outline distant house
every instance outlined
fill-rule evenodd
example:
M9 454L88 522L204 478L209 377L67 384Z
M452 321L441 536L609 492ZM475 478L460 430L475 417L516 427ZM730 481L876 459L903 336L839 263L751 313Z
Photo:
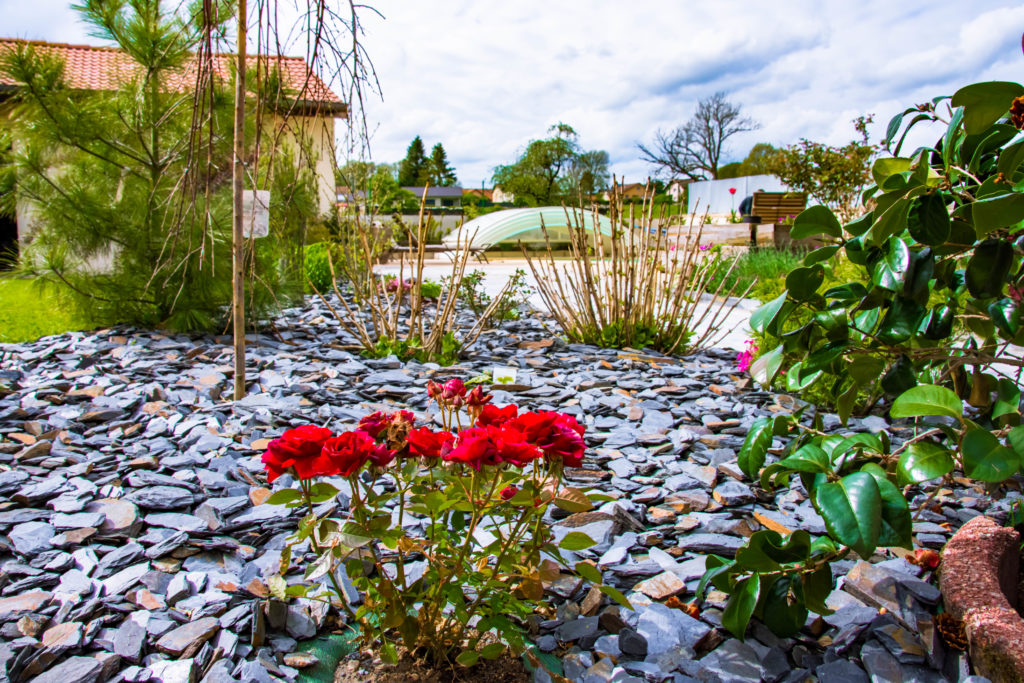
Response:
M496 204L512 204L515 200L515 194L503 190L500 185L495 185L492 192L492 201Z
M336 190L336 205L340 208L349 208L353 206L362 206L366 200L366 192L363 190L353 190L347 186L338 186Z
M686 187L694 181L691 179L675 179L670 182L666 188L666 193L672 197L673 202L679 203L686 192Z
M328 213L337 201L334 177L335 161L335 121L348 115L347 105L313 72L303 58L255 55L251 57L253 64L265 60L263 68L269 63L279 70L286 87L291 91L291 114L287 117L276 115L271 119L281 133L280 140L295 149L298 164L315 161L320 213ZM0 51L16 49L20 45L31 44L37 52L56 56L64 62L65 80L73 90L113 91L137 72L138 66L129 55L117 48L0 38ZM0 76L0 126L12 113L12 108L4 102L20 87L17 83ZM32 207L18 201L16 236L23 238L32 232ZM212 61L215 77L228 80L236 56L229 54L217 54ZM187 93L195 84L195 70L185 68L177 82L169 81L168 88ZM11 226L0 226L0 231L9 230ZM12 142L17 149L18 141Z
M623 184L618 191L622 199L627 200L640 200L644 199L647 187L646 183L631 183L627 184ZM601 198L605 201L610 201L611 197L611 190L607 190L602 193Z
M487 202L494 202L493 198L494 190L483 188L476 189L464 188L463 191L463 196L464 200L474 199L477 200L481 199Z
M459 187L428 187L427 191L425 204L427 208L458 208L462 207L463 188ZM424 187L406 186L401 189L411 192L419 201L424 195Z

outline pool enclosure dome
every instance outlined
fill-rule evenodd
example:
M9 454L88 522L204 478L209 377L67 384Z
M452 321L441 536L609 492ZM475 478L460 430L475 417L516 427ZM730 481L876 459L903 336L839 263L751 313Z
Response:
M444 245L452 248L465 247L468 240L473 249L486 249L495 244L508 242L515 243L519 242L541 244L545 241L542 224L547 228L550 241L554 243L570 241L569 226L577 227L580 221L589 234L593 234L595 217L592 211L582 211L550 206L531 208L507 209L480 216L465 223L460 231L456 230L447 235L442 241ZM598 219L598 227L604 238L610 240L612 233L612 222L602 214Z

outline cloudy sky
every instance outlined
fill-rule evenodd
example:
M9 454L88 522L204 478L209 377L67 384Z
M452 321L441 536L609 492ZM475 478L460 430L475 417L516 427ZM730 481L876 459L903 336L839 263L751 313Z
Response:
M376 70L382 91L366 105L374 161L400 160L413 136L420 135L428 147L442 141L464 187L488 184L495 165L512 162L529 140L547 136L548 127L560 121L575 127L582 147L609 151L613 171L628 181L642 180L654 170L639 159L636 142L651 140L656 130L673 128L690 118L698 100L723 90L763 127L730 140L729 159L741 159L755 142L789 145L802 137L839 145L855 137L850 120L861 114L875 113L874 138L880 138L888 118L902 109L978 80L1024 80L1021 34L1024 29L1024 6L1009 0L827 0L681 0L662 2L608 0L483 2L468 0L369 0L382 16L363 11L363 42ZM0 0L0 35L68 42L95 42L64 0Z

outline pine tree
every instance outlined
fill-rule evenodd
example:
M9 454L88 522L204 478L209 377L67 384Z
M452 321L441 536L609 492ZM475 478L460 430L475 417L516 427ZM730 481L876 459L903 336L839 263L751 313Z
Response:
M406 157L400 162L398 180L398 184L405 187L423 185L428 179L428 160L425 154L425 149L421 138L417 135L412 141L407 149Z
M435 186L448 187L457 185L458 181L454 169L449 165L445 151L441 143L437 143L432 149L429 165L429 178L431 185Z
M87 317L98 323L129 322L146 325L163 324L176 329L223 329L225 306L231 302L231 191L219 170L231 167L231 113L226 84L218 84L212 112L210 142L197 156L211 159L210 194L198 193L191 203L183 203L180 183L188 167L192 93L169 87L189 65L200 34L196 26L162 9L160 0L85 0L78 9L97 34L117 44L139 67L116 91L74 90L67 85L64 62L25 42L0 57L0 72L18 85L13 95L19 113L11 119L11 136L19 142L16 152L3 155L1 175L13 175L17 184L6 191L29 203L38 222L20 267L27 272L67 286ZM283 301L302 284L282 271L283 226L294 228L277 204L271 208L274 237L259 241L247 256L246 270L254 274L244 298L253 316L265 314L276 296ZM288 206L301 205L315 213L315 195L292 186ZM279 173L274 172L271 191L283 196ZM292 169L297 181L308 186L311 175ZM283 161L263 156L261 166ZM0 204L11 205L10 196L0 198Z

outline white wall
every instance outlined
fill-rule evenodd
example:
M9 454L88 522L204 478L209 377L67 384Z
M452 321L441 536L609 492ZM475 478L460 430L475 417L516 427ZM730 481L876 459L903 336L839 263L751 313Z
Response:
M770 175L756 175L728 179L696 182L688 185L688 213L728 214L733 210L738 211L741 200L759 190L773 192L790 190L777 177ZM729 192L730 187L736 189L735 195Z

